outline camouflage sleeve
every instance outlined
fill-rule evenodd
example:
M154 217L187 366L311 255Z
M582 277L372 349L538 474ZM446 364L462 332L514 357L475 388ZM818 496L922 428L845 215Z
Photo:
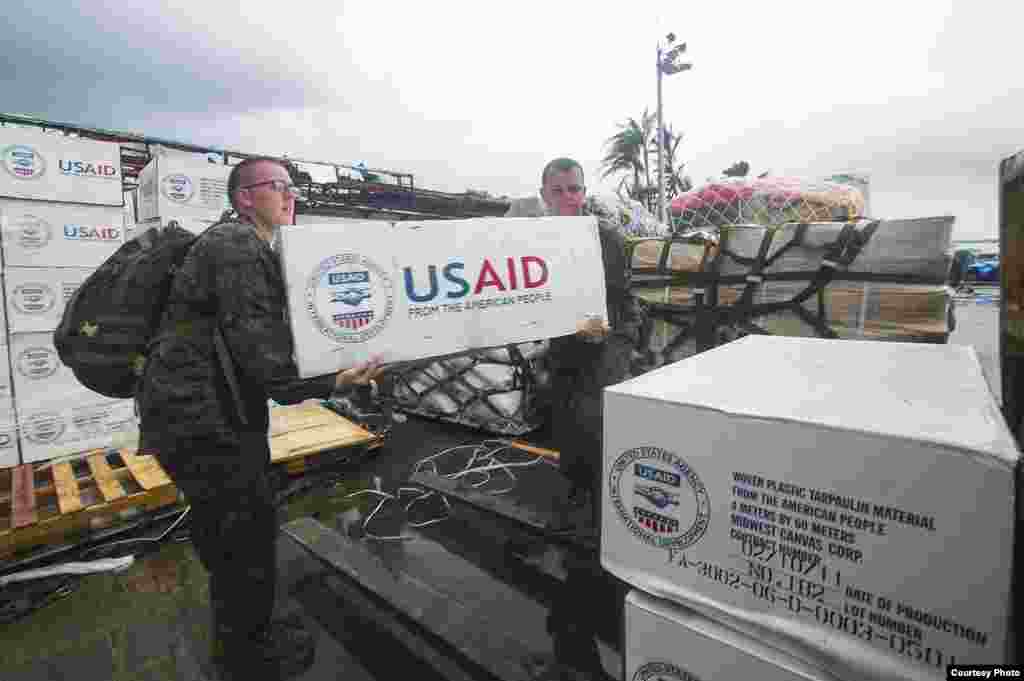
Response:
M627 256L625 239L621 232L615 225L602 221L599 228L601 237L609 312L609 322L613 336L620 337L634 345L638 342L642 320L641 308L638 300L631 290L630 270Z
M293 404L307 399L328 398L334 389L335 374L303 380L298 377L298 370L293 358L293 338L287 321L285 291L279 267L268 253L262 253L257 235L246 229L224 231L207 242L207 256L219 311L219 321L242 385L261 385L269 397L282 404Z

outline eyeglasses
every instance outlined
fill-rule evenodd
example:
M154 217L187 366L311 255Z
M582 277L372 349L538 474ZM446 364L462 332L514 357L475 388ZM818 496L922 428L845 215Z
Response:
M238 189L249 189L262 186L270 186L273 191L284 194L284 192L296 197L301 196L297 185L288 183L282 180L275 179L275 180L260 182L240 187Z

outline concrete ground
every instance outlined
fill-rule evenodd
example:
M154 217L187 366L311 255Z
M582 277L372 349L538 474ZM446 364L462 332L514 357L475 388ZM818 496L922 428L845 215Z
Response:
M999 308L998 289L978 287L974 295L958 295L955 311L957 326L948 343L972 346L977 352L990 387L998 400L1001 394L999 359Z
M137 562L124 573L88 576L74 593L12 624L0 625L0 677L5 681L75 680L80 681L190 681L203 679L210 639L208 577L190 543L171 543ZM317 608L318 616L310 616L305 606L324 602L327 570L292 541L284 537L279 538L278 610L282 613L302 612L319 638L315 667L297 679L311 681L343 678L357 681L386 677L373 674L345 648L345 628ZM323 498L312 495L287 505L281 521L327 509Z

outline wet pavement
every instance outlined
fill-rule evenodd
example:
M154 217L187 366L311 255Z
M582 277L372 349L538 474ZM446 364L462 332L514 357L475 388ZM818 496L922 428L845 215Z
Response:
M301 494L282 505L281 523L309 517L373 546L378 556L387 556L437 582L448 594L460 594L464 604L479 601L475 611L498 613L498 631L513 632L543 654L527 677L541 679L551 674L553 643L545 627L547 614L564 589L563 556L509 523L463 506L448 511L438 498L424 501L408 513L397 506L380 509L366 528L362 526L379 502L373 495L348 496L372 487L395 491L411 474L418 459L453 445L483 440L481 434L458 427L410 418L375 457L340 481L335 475L328 486ZM122 573L93 575L81 579L72 593L12 624L0 624L0 656L4 681L74 678L78 681L207 679L210 636L208 579L190 543L169 541ZM446 664L456 664L466 678L485 678L480 666L452 661L461 657L450 650L437 665L426 665L423 633L380 601L282 534L279 540L278 613L299 613L318 638L315 666L296 679L440 679L453 677L438 671ZM617 676L618 594L615 584L596 582L606 604L598 609L600 597L579 608L580 617L601 642L597 653L610 675ZM564 493L561 478L553 467L547 466L516 474L524 501L543 504ZM416 529L421 538L415 548L357 537L367 530L380 536L403 533L403 527L448 515L444 521ZM489 595L503 592L520 596L518 609L501 608ZM406 631L416 631L417 642L398 640L393 619ZM465 466L456 456L445 461L444 471ZM494 485L508 488L508 480L495 481Z
M949 338L949 343L972 346L977 353L990 387L998 401L1001 397L1002 391L1000 381L999 348L999 288L977 286L971 291L963 290L957 294L955 306L956 328Z

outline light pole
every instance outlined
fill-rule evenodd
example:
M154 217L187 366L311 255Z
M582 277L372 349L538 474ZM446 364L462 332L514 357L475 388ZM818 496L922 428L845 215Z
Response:
M681 43L664 53L660 41L657 47L657 150L658 174L658 219L663 224L668 224L665 202L664 167L663 156L664 135L663 126L662 81L663 75L670 75L691 69L692 63L677 63L676 58L686 51L686 43ZM666 37L667 45L671 46L675 41L675 33L669 33Z

